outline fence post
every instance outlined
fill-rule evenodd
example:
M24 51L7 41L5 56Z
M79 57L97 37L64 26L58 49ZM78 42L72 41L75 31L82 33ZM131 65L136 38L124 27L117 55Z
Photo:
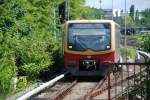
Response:
M150 75L149 70L149 66L147 64L146 68L147 66L146 71L147 75L146 76L146 100L149 100L150 96L149 95L150 90L149 92L149 73Z
M110 80L110 63L108 66L108 100L111 100L110 89L111 91Z

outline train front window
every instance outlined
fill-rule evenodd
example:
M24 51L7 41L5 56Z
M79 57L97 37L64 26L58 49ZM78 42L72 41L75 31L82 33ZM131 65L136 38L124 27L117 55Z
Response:
M89 49L95 51L102 51L110 49L111 33L111 25L108 23L90 23L92 24L86 23L81 23L83 24L75 23L70 23L68 26L68 48L69 50L78 51L85 51Z

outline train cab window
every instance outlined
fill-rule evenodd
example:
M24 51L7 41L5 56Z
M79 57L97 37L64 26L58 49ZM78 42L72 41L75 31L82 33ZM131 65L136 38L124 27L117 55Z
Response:
M111 48L111 25L108 23L70 23L68 26L68 49L76 51L85 51L89 49L95 51L102 51L107 50Z

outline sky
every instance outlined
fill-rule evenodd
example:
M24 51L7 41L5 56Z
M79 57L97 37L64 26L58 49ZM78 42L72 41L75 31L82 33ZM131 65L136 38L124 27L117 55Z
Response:
M102 9L112 9L112 1L115 3L113 3L114 7L113 8L117 10L125 9L125 0L105 0L101 0L101 4ZM136 9L140 10L144 10L146 8L150 8L150 0L126 0L127 7L126 5L127 11L129 11L131 5L134 4L135 6L135 11ZM86 4L84 5L92 7L100 8L100 3L99 2L100 0L86 0Z

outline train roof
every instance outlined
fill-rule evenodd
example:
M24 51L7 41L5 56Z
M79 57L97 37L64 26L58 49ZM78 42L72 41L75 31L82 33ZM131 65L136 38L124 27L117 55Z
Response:
M110 20L68 20L70 21L66 21L66 23L113 23L119 26L120 25L115 22L116 21Z
M93 23L100 22L115 22L112 20L70 20L66 22L69 23L82 23L95 22Z

